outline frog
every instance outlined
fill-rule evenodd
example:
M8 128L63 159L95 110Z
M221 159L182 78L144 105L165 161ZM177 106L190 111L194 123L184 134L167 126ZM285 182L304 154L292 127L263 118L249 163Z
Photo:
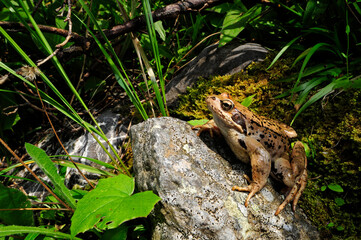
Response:
M206 98L206 103L208 108L212 113L213 119L202 125L194 126L193 129L198 128L198 136L204 131L209 131L212 137L214 132L223 136L232 151L238 159L247 164L250 164L252 169L252 180L248 175L244 175L245 179L251 184L245 187L233 186L232 191L249 192L244 205L247 207L251 198L265 186L269 176L271 176L285 185L288 193L283 202L278 207L275 213L276 217L292 200L292 210L296 211L296 206L307 184L307 159L303 143L299 141L295 142L292 151L290 148L290 139L297 137L296 131L291 127L283 123L258 115L236 101L227 93L223 93L219 95L211 95Z

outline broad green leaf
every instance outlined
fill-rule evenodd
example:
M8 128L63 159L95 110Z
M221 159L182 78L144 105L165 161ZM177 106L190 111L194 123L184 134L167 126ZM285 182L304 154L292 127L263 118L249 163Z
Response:
M360 16L361 14L361 9L358 4L357 2L360 2L358 1L351 3L358 13Z
M341 206L345 204L345 203L344 199L340 198L335 198L335 203L339 206Z
M72 236L74 236L81 232L91 229L95 226L99 229L103 230L116 228L121 224L126 221L140 217L146 217L160 199L157 195L150 191L143 192L132 195L134 188L134 179L131 178L125 175L118 175L117 177L100 180L98 186L92 191L79 200L77 208L71 220L72 224L70 229Z
M326 226L329 227L334 227L336 225L332 222L331 222Z
M321 191L325 191L327 187L328 186L322 186L321 189Z
M227 13L223 23L223 27L221 31L221 38L219 42L219 46L223 46L237 36L246 26L249 20L255 17L261 13L262 6L261 8L261 6L257 4L250 9L246 12L244 12L240 9L236 8L231 10Z
M65 29L68 23L68 22L63 20L65 20L65 17L62 18L56 17L55 20L56 27L61 29Z
M123 224L118 227L117 228L108 230L102 235L101 240L126 240L127 238L127 234L129 226L125 225L127 224Z
M338 226L335 228L339 231L343 231L345 228L342 226Z
M29 233L25 236L27 237L23 240L36 240L36 238L41 234L37 233ZM44 240L48 240L49 239L50 240L51 238L44 238Z
M307 4L303 17L303 23L306 25L313 23L323 14L329 5L329 4L328 0L309 0L308 2L307 0Z
M16 189L8 188L0 184L0 209L28 208L32 206L26 195L20 191ZM11 211L0 211L0 222L9 225L14 225L12 224L21 225L33 225L34 221L33 220L33 211L24 210L20 211L21 210L13 210Z
M164 42L166 38L165 31L165 30L163 26L162 21L158 21L154 23L155 30L157 31L160 37Z
M6 118L4 118L2 122L1 122L3 126L1 127L1 131L8 130L12 130L12 127L15 126L20 119L20 115L16 112L17 113L13 113L6 116Z
M206 119L202 119L198 120L192 120L188 121L189 124L193 126L194 126L202 125L208 122L210 120Z
M59 239L66 239L81 240L80 238L72 237L71 236L71 235L60 232L59 232L55 229L49 229L37 227L17 226L6 226L4 227L0 227L0 237L1 237L18 234L37 233L43 235L50 236Z
M252 95L247 97L243 100L241 104L246 107L249 107L251 104L253 100L254 96L256 96L256 94L254 94Z
M330 190L337 192L342 192L344 191L342 187L340 185L333 183L331 184L329 184L328 187Z
M54 186L56 192L61 194L59 197L63 200L68 204L69 204L71 208L75 209L76 205L75 201L72 196L70 191L64 184L64 179L58 174L57 169L54 164L49 157L45 152L45 151L31 144L27 143L26 142L25 147L28 153L38 165L46 175L47 175Z

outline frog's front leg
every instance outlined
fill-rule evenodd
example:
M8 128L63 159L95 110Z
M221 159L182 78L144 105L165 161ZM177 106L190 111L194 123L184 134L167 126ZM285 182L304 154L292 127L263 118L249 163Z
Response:
M245 202L246 208L250 199L259 191L263 188L266 183L270 173L271 169L271 158L269 153L256 139L249 137L245 137L243 141L247 151L250 157L252 170L252 181L250 181L250 185L246 187L241 187L235 186L231 189L234 191L243 191L250 192ZM248 176L247 178L248 182L249 180ZM243 140L239 140L242 145L241 141Z
M307 182L307 159L305 151L302 143L298 141L294 146L291 157L291 163L287 160L283 158L280 158L275 161L275 170L274 174L283 181L285 185L291 189L289 193L283 202L278 208L275 215L279 214L287 204L293 200L292 207L293 211L295 211L296 206L299 199L306 186Z
M200 136L201 133L205 131L209 131L209 132L212 138L214 132L219 135L221 135L220 131L218 127L215 123L213 119L211 120L202 125L197 125L192 127L192 129L196 129L199 128L198 133L197 131L197 136Z

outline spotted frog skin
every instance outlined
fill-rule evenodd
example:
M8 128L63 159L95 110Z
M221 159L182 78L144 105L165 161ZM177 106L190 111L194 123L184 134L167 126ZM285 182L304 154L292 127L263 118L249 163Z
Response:
M306 186L307 178L307 160L303 144L299 141L296 142L291 152L289 146L289 139L298 136L294 129L284 124L278 122L255 114L246 107L237 102L232 100L231 96L227 93L223 93L220 95L212 95L206 98L206 102L209 109L212 113L214 119L199 127L198 135L202 132L206 130L214 131L222 134L237 158L246 163L251 164L252 170L252 182L246 174L245 177L251 184L246 187L233 186L232 190L250 192L245 203L246 208L250 199L259 191L264 187L270 174L277 179L283 182L287 187L289 192L283 203L276 210L275 215L279 214L287 204L293 201L292 206L294 212L298 201L302 193Z

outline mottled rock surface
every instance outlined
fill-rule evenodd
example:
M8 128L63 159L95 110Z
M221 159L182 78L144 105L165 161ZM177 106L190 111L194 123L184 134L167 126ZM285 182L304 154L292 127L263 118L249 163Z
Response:
M162 200L151 214L151 218L153 225L152 239L258 239L319 239L318 231L306 219L305 215L298 209L294 214L289 206L278 216L274 216L275 211L282 201L282 197L274 190L270 182L257 194L252 198L248 207L243 206L248 193L234 192L230 190L234 184L242 186L248 184L243 177L244 171L249 174L250 167L240 163L225 145L222 140L218 141L210 139L214 144L215 149L220 149L221 153L233 163L231 163L209 148L196 134L187 123L180 120L165 117L163 118L151 119L132 127L131 132L135 177L137 186L140 191L151 190L160 196Z
M171 105L175 104L179 94L185 93L187 87L191 87L196 82L199 77L205 77L232 74L239 72L253 62L262 61L266 56L267 50L258 44L253 43L241 44L238 42L232 42L220 48L215 44L207 47L194 59L175 77L174 77L166 87L166 94L167 104Z

